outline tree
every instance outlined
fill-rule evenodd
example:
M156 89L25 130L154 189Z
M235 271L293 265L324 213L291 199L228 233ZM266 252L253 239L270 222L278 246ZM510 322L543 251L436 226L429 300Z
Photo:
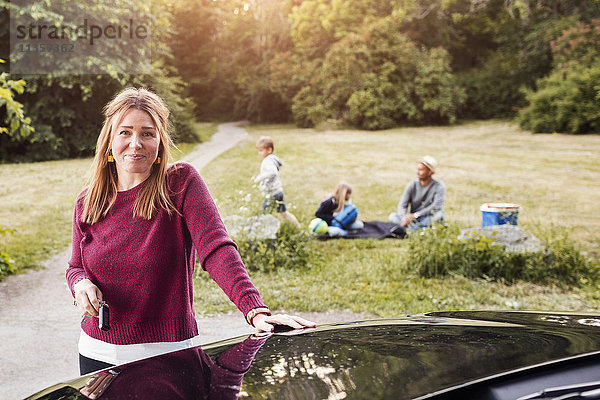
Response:
M466 90L467 100L458 112L459 117L470 118L484 118L514 116L515 108L527 105L521 87L535 88L536 80L550 73L552 69L552 55L549 44L565 26L566 21L587 20L598 15L600 3L594 0L563 0L536 2L525 0L450 0L446 1L432 0L419 1L409 0L398 0L398 6L405 10L406 16L403 20L403 31L413 40L430 48L440 46L450 53L452 70L456 73L460 85Z
M445 123L454 121L456 109L462 100L461 90L454 85L447 52L440 48L431 50L418 46L399 30L398 20L393 17L386 17L364 26L361 34L349 34L330 48L310 90L305 87L294 99L294 116L301 125L315 124L326 118L342 119L359 127L367 129L383 129L404 124Z
M48 51L22 52L18 46L13 46L10 63L13 79L18 81L20 76L12 71L36 72L27 76L27 86L20 99L36 133L34 141L18 141L5 135L0 136L1 159L16 161L32 161L92 155L102 122L102 108L116 92L129 85L152 87L166 100L172 112L177 139L194 139L192 114L189 105L182 93L183 84L162 61L170 55L170 50L164 45L170 32L170 20L163 0L151 0L145 3L116 0L110 3L92 1L68 2L6 2L0 0L0 26L10 26L8 9L19 19L14 23L32 27L33 31L22 40L30 46L38 45L33 38L41 32L48 36L46 42L54 40L51 32L66 32L59 44L81 46L81 51L66 52L62 55ZM133 44L123 36L117 37L113 29L125 20L131 30L137 20L153 35ZM91 26L104 27L112 36L91 43ZM9 43L10 31L0 29L1 43ZM36 56L33 62L26 57Z
M208 0L184 0L173 5L172 12L175 20L180 22L174 26L174 34L170 41L175 56L172 64L189 84L188 92L196 101L198 118L207 119L222 119L245 118L257 121L280 121L289 119L289 104L271 86L269 75L270 63L277 53L291 49L287 12L292 3L287 1L259 0L223 2Z
M0 135L5 134L17 141L27 140L31 141L35 141L34 129L31 125L31 119L25 116L22 104L15 100L15 94L22 94L25 88L26 82L21 79L17 81L11 79L5 71L0 74L0 108L4 107L4 124L0 124ZM5 63L4 59L0 59L0 63Z
M600 57L600 17L588 23L581 21L575 22L574 26L563 30L561 34L557 39L550 42L555 68L565 70L573 66L585 66L589 67L594 65Z

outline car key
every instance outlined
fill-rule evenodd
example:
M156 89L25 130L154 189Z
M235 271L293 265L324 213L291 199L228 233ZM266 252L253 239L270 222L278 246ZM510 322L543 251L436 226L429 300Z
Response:
M110 329L110 313L109 308L106 302L102 301L101 303L100 301L99 316L99 329L103 331L109 331Z

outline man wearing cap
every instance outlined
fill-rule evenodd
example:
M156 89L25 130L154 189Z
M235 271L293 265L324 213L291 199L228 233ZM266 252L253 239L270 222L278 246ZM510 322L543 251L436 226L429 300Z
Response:
M396 233L401 233L398 231L409 230L413 231L430 226L435 222L442 221L444 217L445 186L442 182L432 178L438 164L434 157L426 155L417 163L417 179L409 183L405 189L401 199L398 205L397 212L390 214L389 221L397 225L392 231Z

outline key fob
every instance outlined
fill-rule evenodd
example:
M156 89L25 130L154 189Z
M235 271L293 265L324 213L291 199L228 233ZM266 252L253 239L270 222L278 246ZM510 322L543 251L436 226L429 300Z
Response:
M103 331L109 331L110 329L110 313L108 305L104 302L102 302L99 309L99 329Z

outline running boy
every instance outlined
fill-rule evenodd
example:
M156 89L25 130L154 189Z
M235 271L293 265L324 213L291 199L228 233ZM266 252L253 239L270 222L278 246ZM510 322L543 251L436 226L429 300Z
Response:
M259 175L253 178L254 182L259 184L259 188L265 197L262 206L263 212L269 211L275 208L283 218L288 220L298 227L301 227L295 216L288 211L284 199L283 189L279 175L279 171L284 162L273 153L274 149L274 144L272 138L267 136L263 136L257 141L256 146L258 153L263 160L262 161Z

